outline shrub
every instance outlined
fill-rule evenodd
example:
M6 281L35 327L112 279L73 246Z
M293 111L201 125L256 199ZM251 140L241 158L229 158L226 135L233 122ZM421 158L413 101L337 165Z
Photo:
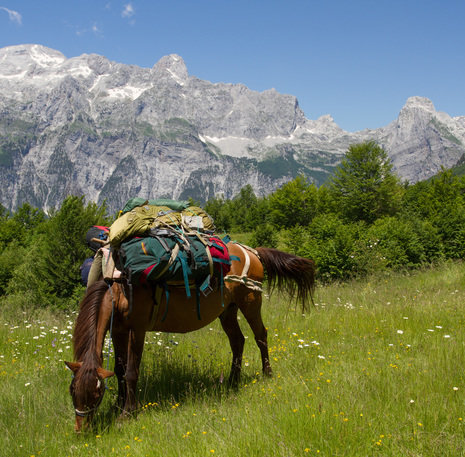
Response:
M444 254L447 258L459 259L465 257L465 208L461 206L453 208L444 208L444 210L433 217L430 221L441 241L443 246Z
M313 259L316 264L319 278L323 280L338 279L345 279L355 274L357 263L354 254L364 224L358 223L344 224L335 214L323 214L315 217L308 227L297 226L284 232L282 236L284 244L287 250L301 256Z
M356 248L356 244L360 237L360 233L361 229L364 224L358 223L343 223L335 214L319 215L313 221L308 228L311 232L312 242L308 244L308 250L314 250L313 258L316 262L320 277L325 280L336 279L345 279L356 274L356 263L354 253Z
M281 240L283 244L286 251L291 253L295 255L305 256L306 251L305 245L309 242L310 238L310 232L307 227L297 225L293 227L282 231L281 234Z
M251 239L251 247L257 247L261 246L271 248L276 248L278 245L278 237L276 232L274 228L269 224L261 224L253 231Z
M430 262L442 256L442 246L437 232L430 223L413 218L409 219L403 218L386 217L378 220L372 225L368 231L369 237L376 239L383 256L386 261L386 266L391 268L408 267L416 267L426 262Z
M11 241L0 253L0 295L4 295L6 292L8 284L12 277L15 269L20 265L24 258L25 254L25 248L19 245L18 241Z

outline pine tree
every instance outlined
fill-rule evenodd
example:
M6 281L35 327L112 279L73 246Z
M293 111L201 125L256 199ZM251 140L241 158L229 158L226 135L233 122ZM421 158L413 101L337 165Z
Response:
M350 146L343 160L336 170L328 185L335 209L348 221L364 221L370 224L380 217L394 215L400 208L402 193L402 188L397 177L392 173L392 165L385 151L373 141Z

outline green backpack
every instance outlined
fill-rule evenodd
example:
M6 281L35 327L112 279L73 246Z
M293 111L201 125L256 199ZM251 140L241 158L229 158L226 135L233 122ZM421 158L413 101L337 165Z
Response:
M147 205L156 206L165 206L173 210L179 211L183 210L189 206L189 201L180 201L169 199L161 199L149 200L139 197L135 197L128 200L125 205L121 213L124 214L134 209L135 207Z
M158 282L170 285L184 285L186 289L186 295L190 298L190 284L195 284L198 288L210 280L210 276L213 272L210 258L205 245L197 236L187 236L184 240L173 232L169 235L144 237L145 238L133 238L122 243L120 247L120 256L125 270L129 275L133 283L143 284L153 282Z

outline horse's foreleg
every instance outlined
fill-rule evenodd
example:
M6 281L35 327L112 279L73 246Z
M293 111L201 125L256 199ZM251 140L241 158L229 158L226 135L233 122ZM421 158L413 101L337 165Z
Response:
M127 395L126 387L125 374L128 356L127 352L128 350L128 345L129 331L124 329L120 331L114 329L112 337L115 351L115 364L114 371L117 377L118 385L118 399L117 401L118 407L122 409L124 407Z
M261 313L261 305L262 301L261 294L256 293L253 300L250 300L240 306L240 309L253 331L256 343L259 348L261 354L263 375L271 375L272 371L269 359L268 345L267 340L267 330L263 323Z
M145 331L138 331L130 330L129 333L127 355L128 353L127 364L125 375L126 387L126 400L123 412L130 413L135 410L137 406L136 393L137 383L139 375L139 369L143 351L145 336Z
M231 371L229 379L230 384L237 385L239 381L241 372L242 358L245 339L239 326L237 319L238 306L234 304L230 304L224 312L220 316L221 325L228 337L233 355Z

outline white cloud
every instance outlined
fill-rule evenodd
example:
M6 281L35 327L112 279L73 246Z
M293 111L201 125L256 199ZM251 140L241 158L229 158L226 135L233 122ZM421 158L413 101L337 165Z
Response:
M124 18L128 18L132 17L135 13L134 8L131 2L125 5L124 4L124 8L121 14L122 17Z
M11 10L5 7L0 6L0 10L2 10L8 13L10 21L17 23L19 25L23 24L22 23L22 18L21 14L16 11Z
M97 35L103 35L103 33L100 29L97 24L94 23L92 27L92 32Z

